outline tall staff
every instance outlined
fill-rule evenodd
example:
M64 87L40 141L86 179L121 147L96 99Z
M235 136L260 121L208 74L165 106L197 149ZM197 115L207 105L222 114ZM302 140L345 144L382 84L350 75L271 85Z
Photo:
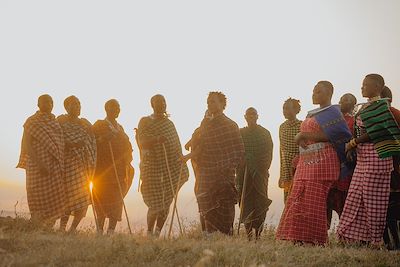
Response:
M176 203L177 201L177 197L179 189L179 185L181 176L182 168L183 167L181 164L181 168L178 182L177 186L177 190L175 190L173 186L172 177L169 164L168 157L165 145L164 143L162 144L165 158L166 164L170 182L171 188L174 198L174 207L172 216L171 221L170 230L168 234L168 238L170 235L171 229L175 211L176 211L177 218L180 230L181 235L183 235L184 234L183 229L179 215Z
M121 199L128 226L128 228L131 235L132 233L132 232L130 224L129 219L126 208L122 191L122 188L119 179L118 172L117 170L112 147L111 142L108 142L111 155L113 166L114 171L118 186Z
M247 187L247 171L248 173L247 164L244 171L243 186L241 195L240 206L240 211L238 227L237 233L239 236L240 227L242 219L244 207L244 199Z
M172 231L172 227L175 214L175 210L177 212L177 201L179 190L179 189L181 178L183 166L183 164L181 164L181 165L178 182L176 190L176 194L174 198L173 211L171 218L168 235L168 239L170 236ZM183 229L179 223L180 229L182 234ZM179 218L178 213L177 214L178 222L179 222Z

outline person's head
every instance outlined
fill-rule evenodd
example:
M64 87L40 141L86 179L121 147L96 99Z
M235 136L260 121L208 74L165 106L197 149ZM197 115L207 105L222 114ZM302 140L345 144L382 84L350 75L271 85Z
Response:
M290 98L286 100L283 105L283 114L286 119L291 120L295 119L297 114L300 112L301 108L300 101L296 99Z
M50 114L52 112L53 108L53 101L51 96L47 94L45 94L40 96L39 95L38 102L38 107L41 112Z
M389 103L392 103L392 98L393 98L391 89L386 86L384 86L382 91L380 95L382 99L383 98L389 98Z
M313 102L313 104L325 105L329 105L330 104L334 89L332 83L328 81L319 81L315 86L313 92L312 98Z
M67 112L70 116L77 117L79 117L80 116L81 108L80 102L78 98L76 96L72 95L71 95L64 100L64 107Z
M152 97L150 103L151 101L151 105L155 114L166 114L166 110L167 104L166 106L166 101L163 95L157 94Z
M362 85L362 96L366 98L371 98L375 97L380 96L383 89L385 85L384 79L381 75L377 74L368 74L364 79Z
M214 115L223 112L226 106L227 101L226 97L223 93L214 91L212 92L210 92L207 99L207 103L209 112Z
M357 104L357 100L355 96L354 95L350 93L346 93L341 97L339 102L341 111L344 114L348 113L352 113L354 110L355 105Z
M112 100L108 100L105 104L105 110L108 118L113 119L114 119L118 118L120 111L120 106L117 100L115 99L110 99Z
M258 117L258 113L256 109L253 107L251 107L247 109L244 116L246 121L247 121L248 126L253 126L257 124Z

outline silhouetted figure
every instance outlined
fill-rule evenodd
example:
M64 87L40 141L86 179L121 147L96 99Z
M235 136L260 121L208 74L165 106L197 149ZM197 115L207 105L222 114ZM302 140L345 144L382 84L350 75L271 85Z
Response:
M345 177L335 182L330 191L328 197L328 207L327 211L328 221L328 229L330 228L333 210L334 212L335 210L339 217L340 217L343 210L348 191L353 173L355 166L355 156L354 156L345 163L353 170ZM354 111L357 100L355 96L349 93L342 95L339 102L341 111L346 122L349 128L351 133L354 134Z
M393 161L394 169L391 174L390 191L388 210L387 214L386 225L384 235L384 241L388 249L400 249L400 230L398 224L400 220L400 156L393 156ZM389 104L391 105L392 101L392 93L390 89L386 86L382 89L381 98L389 98ZM394 107L390 106L390 109L396 121L398 126L400 125L400 111Z
M32 116L28 118L24 125L24 131L19 162L16 167L26 169L26 185L28 205L31 215L31 220L40 222L50 226L54 225L55 221L65 213L66 195L64 184L64 140L62 130L54 115L51 113L53 108L53 99L48 95L41 95L38 100L38 104L39 110Z
M387 100L381 100L380 95L384 86L384 80L382 76L377 74L369 74L364 78L362 86L362 93L363 97L368 98L368 102L362 106L360 110L356 115L355 134L353 138L347 145L346 150L349 151L356 149L357 155L357 162L348 193L343 211L341 216L337 233L341 240L347 242L367 243L373 246L380 246L383 240L383 236L385 227L390 191L390 179L393 168L393 163L392 156L400 154L400 131L390 111Z
M219 92L210 92L207 100L208 110L213 118L200 126L201 142L201 148L198 152L196 159L198 166L198 180L197 199L201 216L204 218L205 222L206 231L210 233L217 231L227 234L232 234L232 230L235 212L235 204L237 200L237 191L235 185L235 172L237 167L244 159L244 145L237 124L227 117L223 112L226 106L226 99L225 95Z
M61 218L60 225L60 230L65 231L70 214L74 217L69 231L73 232L86 214L88 207L91 203L89 183L93 178L95 169L97 149L95 137L92 131L92 126L90 122L83 118L79 118L81 111L81 107L79 99L75 96L69 96L64 101L64 106L67 114L59 116L57 119L63 130L65 145L64 155L65 173L65 187L67 199L67 209L65 215Z
M294 173L292 169L293 164L293 160L299 155L299 148L295 141L295 137L300 131L300 126L302 122L296 118L297 114L299 113L301 108L300 101L295 99L289 98L284 102L283 107L283 114L286 120L286 121L281 124L279 128L280 152L280 170L279 187L284 190L284 203L286 203L287 198L290 192L292 186Z
M122 220L123 198L127 193L133 180L134 170L130 163L132 160L132 147L128 137L123 128L116 120L120 113L120 106L117 100L111 99L105 103L105 110L107 115L105 119L96 121L92 128L96 138L97 148L97 159L94 180L94 186L93 190L95 207L99 223L99 227L101 232L103 231L105 219L109 217L109 223L107 233L113 233L115 229L117 222ZM118 180L121 187L121 191L119 190Z
M186 163L181 163L179 160L182 155L182 147L175 126L166 113L166 103L165 98L161 95L156 95L151 98L151 105L153 109L153 114L149 116L141 118L137 129L136 136L141 158L140 166L141 192L145 203L148 207L147 219L148 231L148 236L159 236L168 215L170 206L175 195L180 188L188 179L189 173Z
M331 100L333 93L333 85L327 81L319 81L314 88L312 97L314 105L319 105L319 108L309 111L306 119L302 122L300 132L295 138L296 142L300 147L300 154L294 178L292 189L285 206L276 235L277 239L318 245L322 245L326 243L328 239L327 230L327 197L331 187L339 178L347 174L345 167L340 164L346 160L345 149L345 144L351 137L350 131L346 123L338 106L331 105Z
M241 222L243 222L249 239L251 239L253 234L253 228L255 233L255 238L258 239L263 229L263 226L269 206L273 202L268 197L268 188L269 170L272 160L273 144L271 136L268 130L257 124L258 116L257 110L253 108L246 109L245 117L248 126L240 129L241 134L245 149L245 163L240 166L237 171L237 185L239 193L241 214Z

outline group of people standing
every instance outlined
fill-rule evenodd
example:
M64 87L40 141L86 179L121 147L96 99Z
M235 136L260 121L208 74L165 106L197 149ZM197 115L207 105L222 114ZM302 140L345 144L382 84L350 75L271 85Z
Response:
M27 198L32 220L51 226L60 218L60 229L65 231L71 214L74 218L68 231L74 231L86 213L89 204L93 205L98 232L104 232L105 218L109 218L107 233L112 233L115 229L117 222L121 220L124 207L124 198L132 184L134 169L131 164L132 158L132 146L123 128L117 121L120 111L119 103L114 98L105 103L106 119L97 121L92 125L85 119L80 117L81 106L78 97L71 96L64 100L64 106L67 113L57 117L52 114L53 102L49 95L41 95L38 100L38 111L25 122L20 159L18 167L26 169L26 178ZM245 143L242 139L249 135L259 138L255 144L251 137L247 146L255 151L248 154L248 161L253 163L244 174L262 177L262 198L267 199L267 189L265 177L272 159L272 142L269 132L256 124L257 114L256 109L249 109L245 116L253 123L242 132L235 123L223 114L226 104L226 96L219 92L210 92L207 101L208 109L205 117L186 146L191 152L187 155L183 156L181 143L175 127L166 111L167 106L165 98L161 95L156 95L151 98L152 114L141 119L136 130L136 139L140 152L140 189L145 203L148 207L147 220L149 235L158 236L163 228L173 200L181 187L188 179L189 173L186 161L191 159L196 175L196 194L203 230L209 232L219 231L231 235L237 202L236 173L238 166L244 167ZM263 217L262 222L246 224L246 228L261 228L266 212L248 217L254 218ZM247 206L254 207L259 213L258 201ZM263 169L257 170L254 160L262 165ZM248 182L249 188L255 186ZM248 209L244 209L244 213L248 213Z
M334 91L333 85L327 81L319 81L313 91L313 103L320 106L309 112L304 122L296 118L301 108L299 100L290 98L283 104L283 113L286 119L279 129L280 151L280 174L279 185L284 191L285 208L276 235L277 239L286 240L302 243L326 244L333 209L340 215L340 221L337 233L341 240L379 244L384 234L390 198L392 205L398 205L399 180L400 130L400 112L390 106L391 95L381 76L377 74L368 74L363 81L362 94L367 100L355 114L356 98L351 94L345 94L340 100L340 105L332 105L331 101ZM232 235L236 202L240 207L240 223L244 224L249 238L260 237L267 211L272 201L268 197L269 170L272 159L273 142L269 131L258 124L258 114L255 108L249 107L244 114L248 127L241 128L224 114L227 100L222 92L210 92L207 99L207 110L201 123L185 146L190 153L183 155L181 143L175 127L167 112L167 102L161 94L151 97L152 114L141 119L136 130L136 139L140 152L140 189L148 209L147 217L148 235L158 236L163 228L173 200L177 195L181 186L188 180L189 172L186 163L190 158L195 176L195 193L197 200L202 230L209 233L217 231ZM135 172L132 166L132 146L123 128L117 121L121 109L115 98L105 103L106 118L92 125L80 116L80 104L78 98L70 96L63 102L67 113L56 118L52 113L53 102L50 96L44 95L38 99L39 110L25 122L19 167L26 169L28 204L33 219L51 225L61 217L61 228L65 229L70 215L75 216L70 229L74 230L84 216L89 204L93 204L100 231L103 231L105 218L109 218L107 233L113 232L117 223L121 218L124 204L123 199L130 187ZM386 225L397 227L397 220ZM94 185L90 192L90 181Z
M81 108L79 99L73 95L65 99L64 106L67 113L56 117L52 114L53 100L49 95L43 95L38 98L38 111L25 121L21 149L20 159L17 167L26 169L26 184L28 204L32 220L52 227L56 220L60 218L60 229L65 231L70 215L74 217L69 231L74 231L86 213L88 206L92 203L96 216L96 222L99 229L103 229L105 219L109 218L108 232L113 232L117 223L121 218L123 198L128 191L133 178L134 168L129 164L132 160L132 147L128 137L121 126L116 121L120 111L119 103L115 100L110 100L104 105L107 115L104 120L99 120L93 125L87 120L80 117ZM90 191L90 183L92 183L94 198Z
M359 105L356 110L357 99L351 94L343 95L338 106L332 105L331 99L334 92L333 85L327 81L318 82L313 91L313 103L320 107L309 112L304 122L300 122L292 115L299 110L298 102L290 98L285 104L293 108L284 107L284 113L287 120L280 128L281 148L281 173L280 186L284 189L285 199L285 206L276 235L276 239L322 245L327 244L333 209L340 215L337 235L343 243L361 243L379 247L384 237L386 244L392 243L394 248L400 248L398 227L400 202L399 203L400 181L399 167L400 145L400 111L390 106L392 96L381 75L369 74L364 79L362 85L362 94L368 101Z

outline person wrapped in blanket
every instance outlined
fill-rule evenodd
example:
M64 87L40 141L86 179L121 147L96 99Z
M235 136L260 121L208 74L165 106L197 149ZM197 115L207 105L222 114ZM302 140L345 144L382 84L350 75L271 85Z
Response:
M389 202L391 174L393 170L393 161L392 156L400 154L400 130L390 110L387 100L381 99L380 95L385 84L382 76L378 74L369 74L364 78L361 89L363 97L367 98L368 102L362 106L360 110L356 115L355 135L346 146L346 151L357 150L357 162L337 231L337 234L340 240L345 243L357 243L366 244L378 248L382 246L388 206Z
M205 228L207 233L220 232L229 235L233 235L233 225L235 214L235 205L238 196L235 184L235 178L236 168L244 161L244 146L239 128L236 123L227 117L223 112L226 106L226 96L220 92L210 92L207 99L208 111L213 117L210 119L204 120L200 128L200 140L199 148L182 158L183 162L195 157L198 168L197 181L197 198L200 215L204 218Z
M300 133L295 138L296 142L300 147L300 152L299 161L296 168L293 185L277 230L276 238L280 240L287 240L302 244L307 243L315 245L322 245L326 244L328 240L327 227L327 200L328 194L333 184L339 179L347 176L349 171L345 163L346 159L345 152L345 144L351 138L351 134L346 122L338 106L330 104L333 93L333 85L328 81L319 81L314 88L312 97L313 103L321 107L309 112L306 118L301 125Z
M140 150L140 178L142 183L140 187L144 202L148 207L147 218L148 232L148 236L158 237L166 221L173 198L177 196L177 194L181 187L188 179L189 173L186 163L181 163L182 149L179 137L174 124L169 118L166 109L167 105L164 96L160 95L156 95L151 98L151 105L153 109L153 114L142 118L139 122L136 134L137 143Z
M245 119L247 123L247 127L241 128L240 131L245 149L245 163L240 165L237 170L236 179L236 185L238 189L240 200L240 219L239 223L244 223L249 241L252 239L254 230L256 240L260 238L267 212L272 201L268 197L268 188L269 170L272 160L273 144L270 132L266 129L257 123L258 117L258 113L255 108L251 107L246 110Z
M120 106L117 100L111 99L105 103L105 110L107 115L105 119L96 121L92 128L96 138L97 150L97 157L95 173L93 181L93 189L94 207L96 211L98 219L100 233L102 233L104 227L105 219L108 218L109 222L107 230L107 234L113 234L117 223L122 220L122 212L124 203L123 199L126 195L132 183L134 174L134 170L131 164L132 158L132 146L126 133L121 125L117 122L120 112Z
M82 219L86 214L88 206L91 204L90 191L90 182L93 178L95 168L97 152L95 136L92 131L92 125L88 120L79 117L81 112L81 107L79 99L75 96L69 96L64 101L64 106L67 113L56 117L63 131L65 144L65 156L64 160L65 166L65 187L67 198L67 208L65 214L61 219L60 224L60 230L65 232L70 215L74 216L69 232L74 232Z
M53 108L53 101L50 95L45 94L38 97L38 106L39 110L33 115L28 118L24 124L24 129L21 147L21 152L17 168L22 168L26 170L26 184L27 198L29 209L31 216L31 220L49 227L52 227L57 219L61 218L64 214L66 206L66 194L64 182L64 138L62 129L52 112Z
M391 174L390 190L389 203L388 207L386 225L384 235L384 240L385 244L388 249L400 250L400 230L398 224L400 220L400 160L400 156L393 156L393 165L394 169ZM390 110L397 123L398 126L400 126L400 111L392 106L392 92L386 85L381 94L381 98L387 98L389 102L390 106Z

